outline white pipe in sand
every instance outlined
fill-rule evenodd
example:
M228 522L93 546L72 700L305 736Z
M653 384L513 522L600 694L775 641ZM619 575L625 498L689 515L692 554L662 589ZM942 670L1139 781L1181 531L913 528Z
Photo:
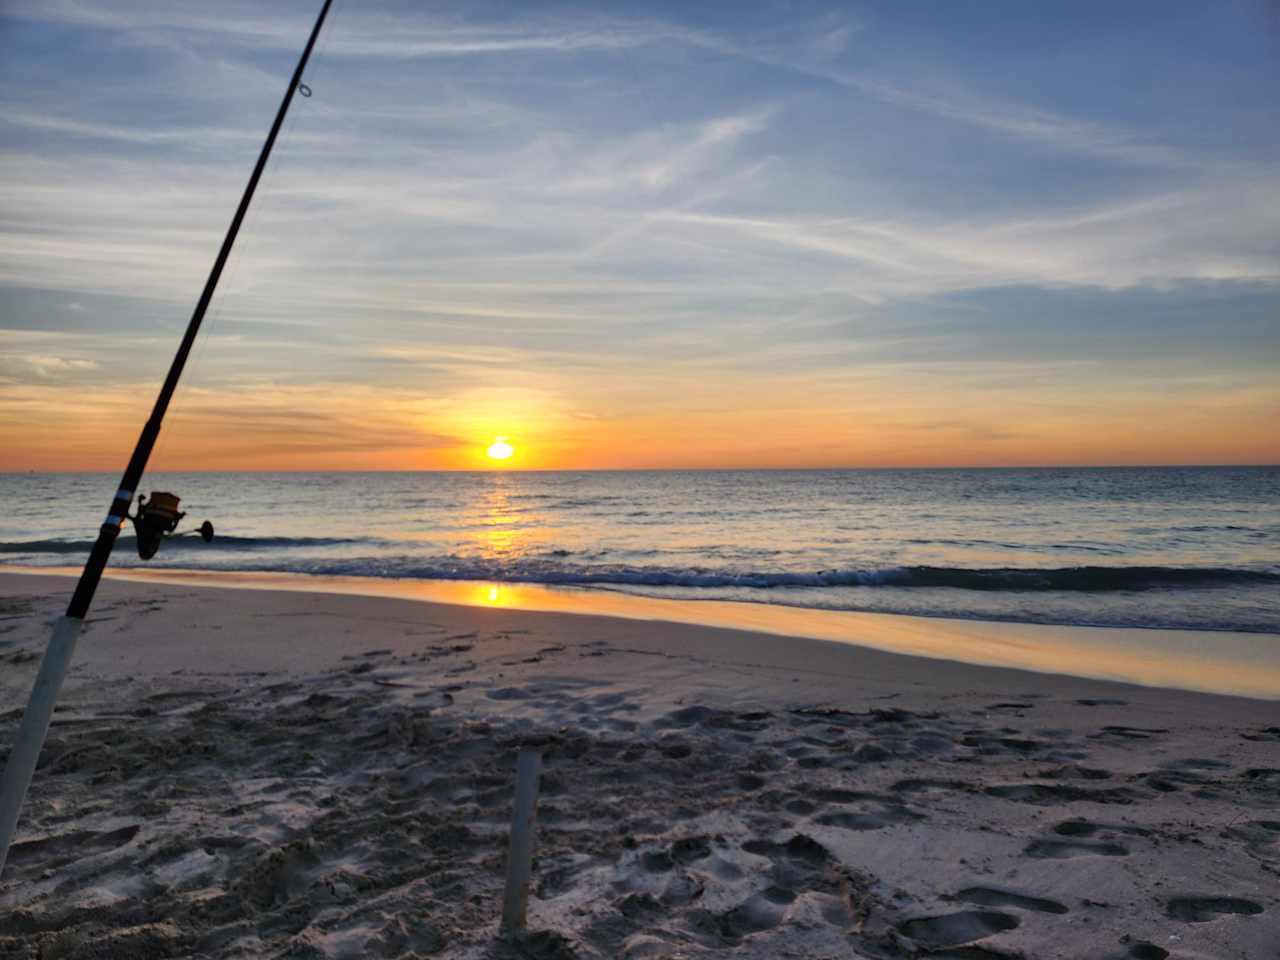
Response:
M507 875L500 932L510 938L519 935L525 929L531 872L534 827L542 751L532 748L521 748L517 761L517 781L511 833Z
M25 796L37 764L64 677L72 657L83 621L77 618L63 616L57 622L44 656L0 783L0 876L3 871Z

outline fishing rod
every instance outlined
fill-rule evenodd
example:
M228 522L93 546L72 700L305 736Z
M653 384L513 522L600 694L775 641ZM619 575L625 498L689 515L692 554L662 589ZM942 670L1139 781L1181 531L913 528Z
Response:
M6 861L21 810L80 631L124 520L132 520L137 531L140 556L148 560L166 533L171 533L183 515L177 510L178 498L171 494L154 493L149 504L141 497L136 517L128 512L157 439L166 413L199 330L295 93L310 96L310 89L300 82L333 0L324 1L265 142L148 420L146 421L64 616L57 621L43 658L0 783L0 874ZM206 521L200 531L206 541L212 538L212 526Z

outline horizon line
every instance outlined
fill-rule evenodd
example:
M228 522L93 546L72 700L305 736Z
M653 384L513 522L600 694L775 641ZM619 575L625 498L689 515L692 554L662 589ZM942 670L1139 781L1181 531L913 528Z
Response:
M1280 462L1238 462L1228 463L1069 464L982 465L844 466L749 467L626 467L453 469L445 468L417 469L190 469L150 468L147 473L215 474L222 473L251 474L483 474L487 475L549 473L584 473L703 472L885 472L991 470L1089 470L1158 469L1224 469L1229 468L1280 469ZM114 469L28 470L0 470L0 476L57 475L109 475L121 472Z

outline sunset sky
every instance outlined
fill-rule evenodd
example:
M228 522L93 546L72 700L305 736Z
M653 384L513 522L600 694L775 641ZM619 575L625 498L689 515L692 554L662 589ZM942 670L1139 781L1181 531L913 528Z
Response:
M1059 3L465 4L338 0L306 78L315 95L296 103L169 418L153 467L185 469L414 469L482 467L497 436L515 447L503 464L518 468L1280 463L1280 7L1273 3ZM0 0L0 471L122 468L203 283L320 2Z

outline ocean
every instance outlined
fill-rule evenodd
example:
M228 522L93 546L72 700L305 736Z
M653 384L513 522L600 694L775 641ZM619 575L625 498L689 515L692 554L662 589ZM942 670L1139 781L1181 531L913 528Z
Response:
M1038 623L1208 629L1280 634L1280 467L909 470L388 473L159 473L146 476L142 490L166 490L181 495L188 517L154 560L140 562L128 524L112 557L112 565L438 580L528 583L693 600L718 599L800 607ZM7 510L0 524L0 565L74 567L85 560L119 475L82 473L0 475ZM212 519L218 534L207 546L193 532L201 520Z

